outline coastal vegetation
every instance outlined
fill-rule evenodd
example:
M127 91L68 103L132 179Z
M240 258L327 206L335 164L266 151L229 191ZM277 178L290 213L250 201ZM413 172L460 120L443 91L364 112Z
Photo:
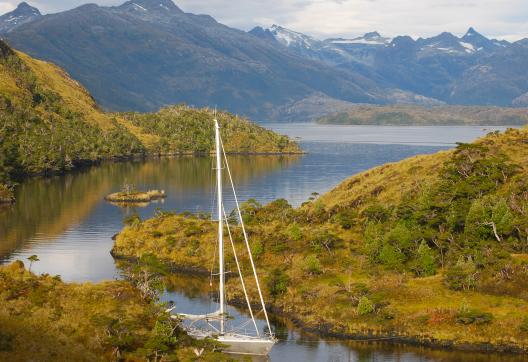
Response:
M150 190L145 192L136 190L134 185L125 184L124 188L119 192L113 193L106 196L105 199L107 201L119 203L143 203L152 201L162 199L166 197L165 190Z
M412 105L387 105L383 106L360 104L349 107L346 110L319 118L316 123L325 124L354 125L374 125L405 126L414 125L421 126L434 125L438 126L445 125L467 125L498 126L502 125L509 126L528 124L528 108L514 108L479 106L434 106L428 107Z
M215 112L207 108L196 109L183 105L164 107L156 113L138 113L132 112L120 114L123 118L146 134L152 135L158 139L150 143L147 148L150 153L165 154L194 154L198 153L209 154L214 148L214 130L212 121ZM227 112L216 112L217 117L221 127L221 135L224 142L225 151L229 153L262 154L300 153L301 151L297 144L285 136L279 135L255 124L250 122L246 119Z
M8 265L0 266L0 326L0 360L10 361L47 360L92 361L166 361L170 360L187 361L196 360L199 355L200 361L226 361L229 357L213 351L214 347L209 341L196 341L187 336L177 323L165 313L163 305L157 303L147 294L127 281L115 281L98 283L71 284L62 282L59 276L53 276L45 274L37 276L26 270L21 260Z
M106 113L99 108L89 93L78 83L70 78L63 70L52 64L34 59L23 53L13 50L5 43L0 41L0 183L2 187L2 195L9 190L14 181L26 176L51 174L71 170L82 164L97 162L101 160L151 155L209 153L211 144L207 139L213 132L212 111L207 109L195 109L182 105L162 109L159 113L143 114L122 114ZM299 153L299 147L285 136L281 136L231 114L220 112L219 119L231 141L225 145L228 152L251 153Z
M528 187L526 180L528 160L528 129L510 129L504 133L494 132L471 144L460 144L454 149L381 166L352 177L324 196L314 195L299 208L293 208L283 199L264 206L252 199L243 204L242 211L267 298L275 312L285 314L308 329L333 335L362 338L385 338L429 345L490 350L525 351L528 344L526 321L528 314L528 296L525 287L528 276ZM118 258L137 259L149 254L177 270L208 272L215 253L215 224L207 218L188 214L159 213L150 220L132 219L116 239L112 254ZM239 226L232 225L232 233L247 276L249 272L248 257L243 253L242 234ZM238 281L232 277L227 284L228 299L235 303L244 299ZM255 285L249 284L250 294L256 299ZM228 263L234 263L232 257L227 257Z

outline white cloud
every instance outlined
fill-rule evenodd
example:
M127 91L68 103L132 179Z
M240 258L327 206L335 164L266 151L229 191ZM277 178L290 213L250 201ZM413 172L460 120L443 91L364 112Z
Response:
M432 36L444 31L449 31L461 36L471 25L486 36L512 40L528 37L528 7L525 0L339 0L176 0L177 5L188 12L209 14L224 24L246 30L256 25L269 26L275 23L321 38L340 36L351 37L375 30L387 35L410 35L414 37L423 37ZM72 8L87 2L96 2L102 5L118 5L126 0L32 0L28 2L45 12L55 12ZM15 7L16 1L2 1L0 5L0 11L8 11Z

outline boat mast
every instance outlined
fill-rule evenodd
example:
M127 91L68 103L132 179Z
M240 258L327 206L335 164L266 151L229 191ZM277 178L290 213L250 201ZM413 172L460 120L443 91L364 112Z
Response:
M216 157L217 183L218 207L218 229L219 251L219 283L220 321L220 334L224 335L224 284L225 280L224 267L224 256L223 233L223 219L222 182L222 166L221 157L220 134L220 130L218 122L216 118L216 110L214 119L215 129Z

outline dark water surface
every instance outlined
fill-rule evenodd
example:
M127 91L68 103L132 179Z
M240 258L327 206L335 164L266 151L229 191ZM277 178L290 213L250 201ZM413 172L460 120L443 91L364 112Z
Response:
M18 187L16 193L17 202L14 206L0 208L0 261L4 263L37 254L40 260L31 269L38 273L60 274L65 281L96 281L119 278L119 272L109 252L112 245L111 237L121 230L123 218L136 211L143 218L151 217L158 207L164 210L212 212L213 208L214 183L211 158L205 157L181 157L117 163L107 163L70 174L46 179L29 180ZM233 156L229 159L239 198L243 200L254 198L264 203L283 197L296 206L307 199L312 192L326 192L351 175L378 165L399 160L418 154L431 153L454 146L455 142L470 141L496 128L468 127L393 127L335 126L307 124L267 125L283 134L297 137L308 154L300 156ZM522 357L445 352L419 348L325 340L301 332L284 321L275 320L273 324L282 341L272 350L271 361L522 361ZM214 309L214 303L208 298L206 279L175 276L176 282L164 298L175 301L179 312L203 313ZM138 189L164 189L168 196L165 201L141 207L123 209L102 201L105 195L119 190L124 183L135 184ZM236 323L246 316L232 308ZM227 197L227 208L233 208L233 200Z

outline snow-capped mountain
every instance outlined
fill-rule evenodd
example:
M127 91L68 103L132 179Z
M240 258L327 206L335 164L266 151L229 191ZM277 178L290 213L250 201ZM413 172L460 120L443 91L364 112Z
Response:
M254 27L249 33L262 39L278 44L287 48L299 55L310 58L323 61L334 65L349 61L352 59L350 55L331 43L324 41L318 40L308 35L288 29L278 25L273 25L269 28L265 29L261 27Z
M378 46L386 46L390 43L392 39L388 37L381 36L377 31L367 33L363 36L350 39L338 38L333 38L325 40L326 43L330 43L338 46L351 45L355 46L355 45Z
M256 27L250 31L250 33L261 38L274 41L301 55L320 60L333 64L340 64L353 62L369 64L372 59L371 51L374 51L381 46L386 46L390 43L391 39L386 37L382 37L378 32L370 32L360 37L350 39L340 38L332 38L323 40L319 40L305 34L277 25L273 25L267 29L260 27Z
M42 16L40 12L37 8L31 6L25 2L23 2L18 5L16 9L1 16L0 17L0 34L6 33L10 31L23 24L30 22L38 17Z
M466 56L481 52L489 52L510 45L510 43L503 40L489 39L477 32L474 28L470 27L464 36L459 38L452 34L445 32L435 37L424 39L418 39L417 43L420 47L420 56L429 56L437 54L446 54L456 56Z
M125 2L118 8L122 10L127 10L132 12L141 13L145 14L150 12L165 13L177 12L181 13L182 11L170 0L133 0Z
M307 48L320 47L321 42L309 36L274 24L268 29L275 39L282 44L288 47L294 47Z
M464 42L473 46L476 51L492 51L498 48L505 47L511 43L503 40L489 39L477 32L474 28L470 27L466 33L460 40Z

